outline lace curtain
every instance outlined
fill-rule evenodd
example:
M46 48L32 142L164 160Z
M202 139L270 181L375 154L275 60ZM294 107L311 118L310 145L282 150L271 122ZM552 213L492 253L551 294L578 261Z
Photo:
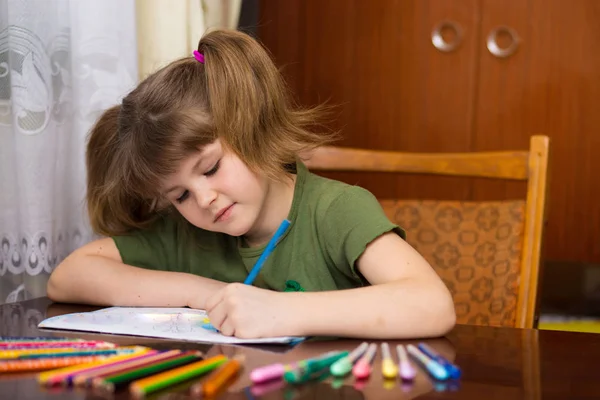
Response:
M116 103L144 76L175 58L190 55L203 31L215 27L236 28L241 8L240 0L0 0L0 304L44 296L48 277L53 268L73 250L93 239L88 223L84 204L85 186L85 141L90 127L102 111Z
M116 103L137 82L137 62L134 0L76 1L72 0L0 0L0 303L45 296L48 273L72 250L92 239L84 208L85 178L84 153L87 132L101 111Z

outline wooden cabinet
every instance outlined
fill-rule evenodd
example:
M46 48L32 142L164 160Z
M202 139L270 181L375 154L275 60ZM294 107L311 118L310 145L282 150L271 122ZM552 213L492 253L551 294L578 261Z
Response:
M600 262L600 191L595 174L600 168L600 157L594 153L600 149L600 116L594 112L600 99L600 0L380 0L369 2L358 0L263 0L260 5L258 36L273 54L301 104L311 104L326 101L340 106L330 127L343 131L343 145L409 151L452 151L526 149L532 134L545 134L551 137L551 163L549 207L545 254L547 259L592 262ZM510 183L421 176L390 176L369 175L360 178L360 183L381 197L414 198L440 198L464 200L507 199L526 191L524 186ZM432 44L432 34L440 27L441 38L458 45L451 51L440 50ZM492 54L488 48L488 37L495 31L490 44L506 50L517 39L515 52L504 57ZM355 183L356 178L339 174L334 177Z

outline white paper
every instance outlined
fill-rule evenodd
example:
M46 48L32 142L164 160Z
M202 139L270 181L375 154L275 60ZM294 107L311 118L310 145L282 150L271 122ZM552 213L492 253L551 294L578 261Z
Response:
M253 339L243 339L226 336L202 327L207 314L204 310L184 308L115 307L110 307L91 312L66 314L45 319L38 324L38 328L50 328L55 329L130 335L148 337L153 337L198 342L225 344L294 343L303 339L302 337L276 337Z

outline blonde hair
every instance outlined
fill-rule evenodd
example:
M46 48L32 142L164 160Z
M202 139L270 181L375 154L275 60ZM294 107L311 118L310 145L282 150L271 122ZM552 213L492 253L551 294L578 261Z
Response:
M177 60L146 78L116 106L104 112L91 130L86 153L87 173L87 205L92 227L97 233L110 236L124 234L133 230L148 228L168 206L161 199L159 190L161 179L173 173L181 160L217 139L230 151L236 154L253 172L260 172L273 179L281 179L286 165L295 163L299 155L336 139L336 134L332 132L314 133L310 128L315 126L326 110L324 106L302 109L293 103L283 79L266 50L251 37L239 31L215 30L202 37L197 50L204 55L205 63L200 63L193 57Z

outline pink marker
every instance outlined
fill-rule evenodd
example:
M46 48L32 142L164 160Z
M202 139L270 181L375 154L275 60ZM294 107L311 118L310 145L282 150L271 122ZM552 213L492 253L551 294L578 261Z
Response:
M371 365L374 359L377 350L377 346L375 343L371 343L368 348L364 354L357 362L354 366L352 372L356 379L365 379L369 377L371 373Z
M262 367L252 370L250 374L250 378L253 383L262 383L276 379L282 378L286 371L293 369L297 365L293 364L285 364L277 363Z
M250 390L253 396L263 396L274 391L281 389L286 386L286 381L282 379L273 380L260 384L256 384L251 386Z
M287 370L286 365L280 363L276 363L262 367L252 370L250 374L250 378L253 383L263 383L275 379L281 378Z
M408 355L403 345L397 345L397 351L399 362L399 375L402 380L407 381L412 381L416 376L416 370L412 366L408 358Z

